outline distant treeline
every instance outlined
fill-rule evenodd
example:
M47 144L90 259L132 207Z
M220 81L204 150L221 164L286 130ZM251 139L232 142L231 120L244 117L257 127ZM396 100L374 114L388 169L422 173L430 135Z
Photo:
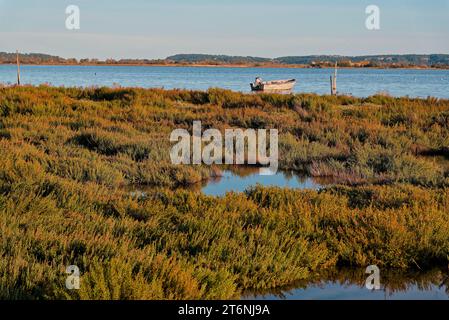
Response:
M35 53L19 54L21 63L26 64L76 64L139 65L237 65L260 66L279 65L313 67L329 67L338 62L340 67L378 67L401 68L411 67L438 68L449 68L449 54L422 54L388 55L352 56L324 55L296 56L291 56L275 58L268 58L248 56L211 55L203 54L179 54L168 57L164 59L108 59L104 60L94 59L79 59L71 58L67 59L62 57L45 54ZM10 53L0 52L0 64L9 64L16 63L16 53Z
M88 64L164 64L166 60L135 59L122 59L118 60L112 59L101 60L97 59L92 59L84 58L86 59L64 58L60 57L46 54L36 53L30 53L26 54L19 54L19 59L22 64ZM16 64L16 53L10 53L0 52L0 64Z
M395 67L393 66L402 67L418 66L427 67L449 67L449 54L441 54L419 55L415 54L401 55L383 55L361 56L314 55L306 56L290 56L271 59L270 58L233 56L217 55L191 54L178 54L167 58L166 60L173 61L179 63L188 63L193 64L206 62L220 64L274 64L297 65L302 65L316 67L324 67L334 65L337 61L341 67L380 67L384 66Z

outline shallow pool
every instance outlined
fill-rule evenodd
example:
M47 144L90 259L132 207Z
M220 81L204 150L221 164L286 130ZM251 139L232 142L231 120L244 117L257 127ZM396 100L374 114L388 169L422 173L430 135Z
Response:
M323 182L313 178L301 176L290 171L279 171L273 175L260 175L258 168L250 167L243 167L223 171L222 176L217 178L213 178L202 185L201 190L205 195L222 196L229 192L242 192L252 186L260 185L265 186L274 186L295 189L318 189L323 186Z
M381 290L370 290L366 288L365 283L367 275L364 274L364 270L356 269L349 269L337 272L331 277L324 277L321 280L299 283L290 287L266 292L246 293L242 296L242 299L249 300L353 300L449 300L449 275L448 270L435 270L427 272L411 274L406 274L387 272L380 274Z

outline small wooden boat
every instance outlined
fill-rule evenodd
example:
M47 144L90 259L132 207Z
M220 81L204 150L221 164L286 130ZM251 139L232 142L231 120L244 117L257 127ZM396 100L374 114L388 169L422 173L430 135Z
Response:
M251 90L254 91L274 92L279 91L291 91L296 83L296 79L284 80L266 81L262 81L262 79L258 78L256 78L255 82L250 84L251 86Z

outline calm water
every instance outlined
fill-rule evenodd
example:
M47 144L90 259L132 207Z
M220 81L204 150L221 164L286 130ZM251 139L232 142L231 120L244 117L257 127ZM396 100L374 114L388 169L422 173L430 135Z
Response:
M339 271L339 274L331 278L307 283L300 283L296 287L262 293L248 293L243 295L242 299L255 300L277 300L281 299L304 300L449 300L449 279L448 270L444 271L436 270L419 274L401 274L381 273L381 290L368 290L365 286L365 280L368 275L365 275L363 270L348 269Z
M296 189L312 189L316 190L326 184L332 183L323 179L317 179L300 176L292 172L280 171L273 175L269 176L263 176L259 174L259 169L255 167L249 167L245 166L239 167L235 166L228 170L222 170L222 177L213 178L204 182L189 186L187 189L202 193L206 195L215 196L223 196L228 192L242 192L251 187L256 185L271 186L275 186ZM146 195L146 191L154 190L154 187L136 186L132 186L128 188L131 195L141 197Z
M318 181L311 178L299 176L291 172L279 171L275 174L270 176L264 176L259 174L259 170L256 168L243 168L239 169L228 170L224 171L222 177L212 179L205 184L202 185L201 190L205 195L222 196L231 191L238 192L242 192L252 186L255 186L259 184L265 186L275 186L296 189L318 189L322 186Z
M225 68L203 67L155 67L133 66L29 66L25 65L21 68L22 83L35 85L47 83L57 86L112 86L116 85L127 86L176 88L197 89L205 90L211 87L219 87L246 92L250 90L249 84L257 75L265 79L279 79L296 78L298 82L295 88L295 92L311 92L321 94L329 94L329 78L333 71L329 69L258 68ZM443 98L449 98L449 70L422 70L340 69L338 79L339 91L357 96L368 96L380 92L387 92L395 96L425 97L432 96ZM12 65L0 65L0 83L14 83L16 78L16 67Z

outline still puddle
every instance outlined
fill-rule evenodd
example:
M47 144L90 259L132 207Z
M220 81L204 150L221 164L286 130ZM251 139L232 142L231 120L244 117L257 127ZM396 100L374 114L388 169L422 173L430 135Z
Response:
M368 275L364 273L364 270L354 269L339 271L336 275L324 277L321 280L299 283L292 287L266 292L246 293L241 298L245 300L449 300L449 272L442 270L436 270L424 273L404 274L390 272L384 273L381 270L381 290L370 290L366 288L365 282Z
M235 166L222 171L219 177L210 178L209 180L186 187L181 187L178 189L186 189L191 191L200 192L206 195L215 196L223 196L228 192L242 192L251 187L256 185L271 186L294 189L308 189L317 190L324 186L333 182L322 178L312 178L303 176L291 171L279 171L272 175L261 175L258 167L242 166ZM137 186L129 186L130 196L145 197L148 191L156 189L155 187Z
M259 169L254 167L238 167L228 170L224 170L221 177L211 179L200 187L203 194L215 196L222 196L229 192L242 192L250 187L258 185L267 186L273 186L294 189L312 189L317 190L323 186L324 182L317 179L312 178L299 175L291 171L279 171L272 175L260 175Z

